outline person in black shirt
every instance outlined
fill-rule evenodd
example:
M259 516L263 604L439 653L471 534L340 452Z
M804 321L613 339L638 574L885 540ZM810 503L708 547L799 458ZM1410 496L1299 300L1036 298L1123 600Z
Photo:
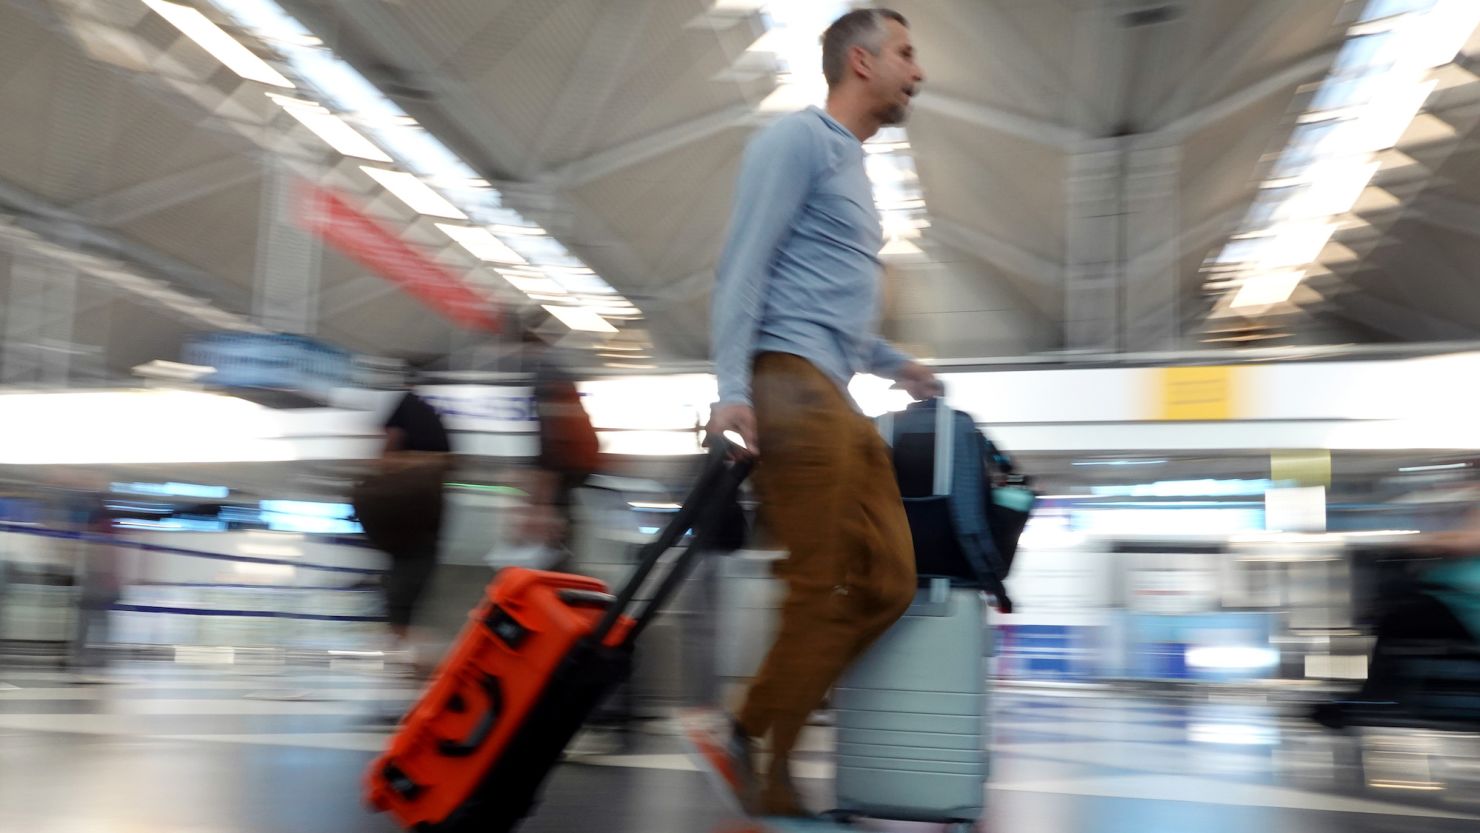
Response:
M444 512L444 483L452 465L451 442L438 411L413 391L407 391L384 424L385 442L375 470L356 485L353 497L356 514L368 541L390 557L390 565L382 579L386 602L388 624L399 648L410 653L413 669L421 673L429 669L416 658L411 636L411 623L417 602L429 582L438 561L438 548Z
M413 391L407 391L389 417L384 425L387 436L386 452L409 451L418 452L451 453L451 446L448 434L439 414L433 407Z

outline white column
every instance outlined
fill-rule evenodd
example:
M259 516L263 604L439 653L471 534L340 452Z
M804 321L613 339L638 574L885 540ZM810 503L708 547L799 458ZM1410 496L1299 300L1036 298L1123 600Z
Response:
M265 164L262 190L255 272L254 314L259 323L272 330L307 335L313 333L317 325L320 283L321 251L318 240L300 226L295 219L296 177L282 166L269 159Z
M1131 352L1151 352L1177 349L1181 339L1180 268L1181 256L1178 187L1182 151L1178 145L1132 146L1126 156L1124 234L1122 349Z
M1124 139L1112 138L1083 141L1069 160L1068 207L1066 246L1065 323L1064 343L1067 349L1079 351L1112 352L1120 348L1119 289L1122 265L1123 202L1120 188Z

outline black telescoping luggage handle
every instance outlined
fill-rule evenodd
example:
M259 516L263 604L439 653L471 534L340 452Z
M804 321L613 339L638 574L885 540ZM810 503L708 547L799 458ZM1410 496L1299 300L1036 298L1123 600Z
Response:
M655 539L643 547L636 570L593 630L591 639L598 644L604 641L612 628L631 605L636 595L664 555L693 527L695 533L685 550L676 559L653 596L635 617L635 624L624 637L624 644L633 641L656 615L684 578L711 533L714 518L735 494L749 473L752 464L750 460L730 461L733 444L721 437L711 437L708 456L701 476L682 503L678 511Z

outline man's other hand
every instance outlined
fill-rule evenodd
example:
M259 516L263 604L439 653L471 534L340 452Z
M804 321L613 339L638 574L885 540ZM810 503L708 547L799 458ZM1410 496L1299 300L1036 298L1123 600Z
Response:
M921 401L942 395L944 391L944 386L929 368L917 362L910 362L901 368L897 381L909 394L915 401Z
M754 458L759 456L759 448L756 435L756 420L754 409L749 405L741 403L721 403L713 406L706 430L705 444L706 448L714 437L723 437L726 432L734 432L744 444L744 449L736 445L732 455L738 458Z

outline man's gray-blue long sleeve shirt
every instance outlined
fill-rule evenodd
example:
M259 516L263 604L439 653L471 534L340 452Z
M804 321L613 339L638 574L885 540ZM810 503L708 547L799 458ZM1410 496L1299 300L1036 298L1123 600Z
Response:
M718 265L712 304L712 347L721 403L751 403L751 367L754 356L765 351L800 355L845 389L855 373L868 372L889 376L910 359L876 336L880 294L880 252L883 237L859 138L819 107L790 114L762 130L750 142L743 157L726 244Z

